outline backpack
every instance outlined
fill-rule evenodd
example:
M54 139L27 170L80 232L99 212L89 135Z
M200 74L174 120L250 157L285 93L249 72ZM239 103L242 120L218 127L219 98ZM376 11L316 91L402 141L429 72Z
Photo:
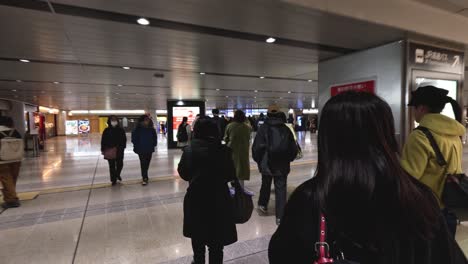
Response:
M279 126L268 126L266 132L268 145L267 150L270 161L285 161L289 162L294 160L297 155L297 147L294 140L293 136L289 128L285 125Z
M181 124L178 129L177 136L178 143L179 142L187 142L188 140L188 135L186 127L187 127L187 124Z
M9 134L3 133L5 132L0 132L0 135L4 137L0 139L0 161L7 162L13 162L22 160L24 155L24 143L22 139L20 138L12 137L16 130L11 130Z

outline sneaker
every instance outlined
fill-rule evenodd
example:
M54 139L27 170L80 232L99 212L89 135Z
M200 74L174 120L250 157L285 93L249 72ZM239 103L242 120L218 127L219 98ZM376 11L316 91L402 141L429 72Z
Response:
M118 181L122 182L122 180L121 176L119 176L117 177Z
M11 208L15 208L20 207L20 202L18 201L16 202L10 202L8 203L6 202L2 204L2 208L7 209Z
M145 186L148 184L148 179L144 179L142 182L142 185Z
M258 207L258 211L259 209L262 213L267 214L268 212L268 208L265 206L263 206L259 205Z
M112 181L112 186L114 186L118 183L116 181Z
M276 220L276 225L279 226L281 222L281 220L282 219L278 218Z

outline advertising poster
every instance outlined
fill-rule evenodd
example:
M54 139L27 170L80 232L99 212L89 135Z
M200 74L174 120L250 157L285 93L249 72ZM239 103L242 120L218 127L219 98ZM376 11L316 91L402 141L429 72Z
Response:
M376 88L375 80L369 80L367 81L357 82L338 85L331 86L330 88L331 92L331 96L335 96L341 93L349 91L353 91L368 92L374 94L375 94L375 86Z
M90 131L90 121L88 120L78 120L78 130L79 134L88 134Z
M78 121L76 120L67 120L65 123L66 136L67 135L78 135Z
M200 114L200 107L196 106L176 106L174 107L173 108L173 140L177 142L177 133L179 125L182 123L183 116L188 118L188 124L192 125L192 124L195 119L197 114Z

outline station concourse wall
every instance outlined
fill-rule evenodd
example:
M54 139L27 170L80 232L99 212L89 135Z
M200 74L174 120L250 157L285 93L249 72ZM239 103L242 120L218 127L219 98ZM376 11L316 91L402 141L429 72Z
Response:
M393 112L397 139L401 141L402 123L402 112L404 108L402 104L402 97L405 85L405 45L405 41L400 41L362 51L325 61L319 63L319 79L318 83L319 101L319 113L331 96L331 86L370 80L375 80L375 90L376 94L388 102Z

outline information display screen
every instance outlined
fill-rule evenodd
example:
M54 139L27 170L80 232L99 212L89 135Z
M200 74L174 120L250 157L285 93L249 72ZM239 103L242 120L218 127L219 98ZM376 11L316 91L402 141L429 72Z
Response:
M188 124L192 125L192 124L195 119L197 114L200 114L200 107L196 106L175 106L172 108L173 114L173 140L177 142L177 132L179 127L182 122L183 117L187 117L188 119Z
M65 123L66 135L78 135L78 121L76 120L67 120Z

